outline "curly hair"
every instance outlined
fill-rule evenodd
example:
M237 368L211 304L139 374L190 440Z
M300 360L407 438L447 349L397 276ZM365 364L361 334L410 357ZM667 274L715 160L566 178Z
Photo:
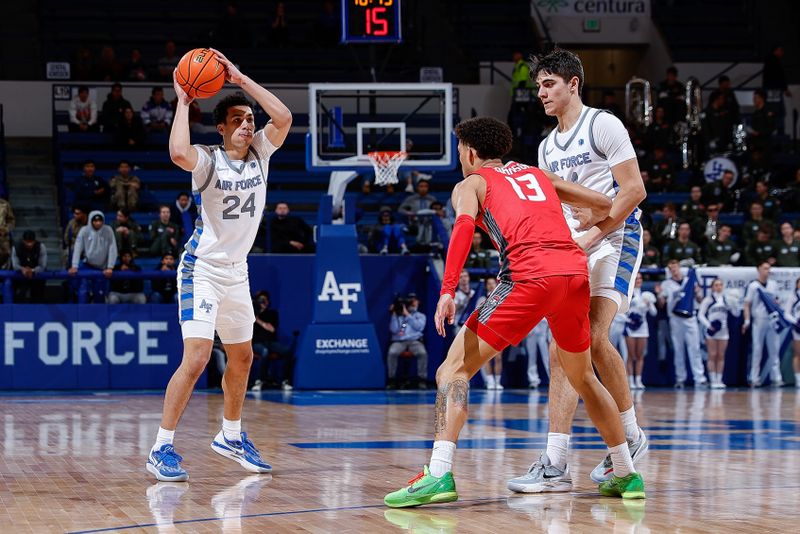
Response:
M213 116L214 124L216 125L225 123L227 118L228 109L235 106L246 106L253 107L251 103L245 97L240 94L233 94L224 98L218 102L213 111Z
M578 95L582 93L584 82L584 71L581 60L576 54L560 48L556 47L548 53L530 57L529 62L531 80L535 81L540 72L549 75L556 75L568 82L574 77L578 77Z
M475 150L480 159L500 159L511 151L513 142L512 132L506 124L494 118L488 117L478 117L463 121L455 127L455 133L459 141Z

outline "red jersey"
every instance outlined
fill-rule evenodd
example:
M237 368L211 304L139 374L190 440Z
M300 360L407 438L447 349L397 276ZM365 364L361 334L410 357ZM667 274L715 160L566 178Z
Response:
M563 214L561 203L553 186L545 174L537 168L512 161L501 167L484 167L475 172L486 181L486 195L476 224L490 236L500 254L500 271L497 278L515 282L557 275L588 274L586 255L573 240Z

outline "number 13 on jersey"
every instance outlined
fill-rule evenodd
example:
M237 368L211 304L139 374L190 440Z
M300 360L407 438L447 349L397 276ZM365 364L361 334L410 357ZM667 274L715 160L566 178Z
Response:
M545 201L546 199L545 195L535 175L529 173L518 177L505 176L506 180L510 183L515 192L521 200L537 202ZM532 195L528 193L532 191Z

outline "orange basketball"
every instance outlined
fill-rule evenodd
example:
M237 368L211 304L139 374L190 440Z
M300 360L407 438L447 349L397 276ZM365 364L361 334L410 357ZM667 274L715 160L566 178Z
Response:
M177 81L189 97L202 99L211 97L221 89L225 81L225 70L223 65L217 60L215 52L207 48L197 48L188 52L180 59L177 69Z

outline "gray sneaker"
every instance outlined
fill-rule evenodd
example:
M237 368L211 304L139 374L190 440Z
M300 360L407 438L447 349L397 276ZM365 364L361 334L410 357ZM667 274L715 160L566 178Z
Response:
M637 462L647 454L649 447L649 442L642 428L639 426L639 439L634 442L629 440L628 445L634 466L636 466ZM613 465L609 453L602 462L595 467L590 476L593 481L599 484L608 480L613 476Z
M539 459L530 466L526 474L516 478L509 480L507 486L509 490L519 493L570 492L573 486L568 465L567 465L564 470L552 465L545 451L542 451Z

